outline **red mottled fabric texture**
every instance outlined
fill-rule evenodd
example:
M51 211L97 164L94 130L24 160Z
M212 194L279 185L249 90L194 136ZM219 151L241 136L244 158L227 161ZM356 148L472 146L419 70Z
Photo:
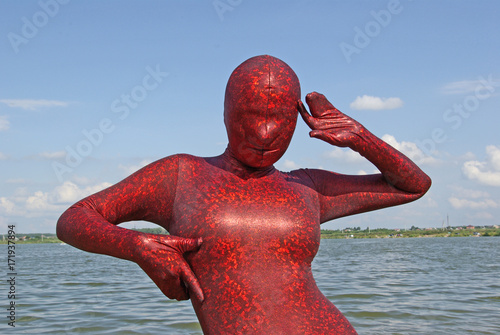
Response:
M431 185L430 178L405 156L372 134L356 121L339 111L322 94L312 93L306 96L310 114L300 101L300 85L295 73L283 62L271 56L259 56L247 60L234 71L229 80L226 91L224 117L229 143L225 152L221 156L204 158L183 154L170 156L150 164L114 186L86 198L69 208L58 221L57 232L62 240L86 251L110 255L135 262L144 270L167 297L180 300L190 298L205 334L356 334L354 328L335 306L319 291L311 271L311 263L317 252L320 241L320 224L336 218L409 202L422 197ZM343 175L323 170L303 169L282 173L272 166L285 152L291 140L299 114L311 129L310 135L336 146L347 147L360 153L380 170L380 174L357 176ZM118 227L119 222L145 220L163 226L171 235L146 234Z

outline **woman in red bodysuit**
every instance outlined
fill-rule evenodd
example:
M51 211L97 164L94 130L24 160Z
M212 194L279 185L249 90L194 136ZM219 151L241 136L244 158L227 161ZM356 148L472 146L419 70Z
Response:
M311 263L319 247L321 223L340 217L406 203L421 198L429 188L432 181L412 161L372 134L356 121L340 112L322 94L312 93L306 97L310 115L300 100L300 84L293 70L280 60L270 56L256 56L242 63L232 74L227 84L224 109L224 119L229 141L226 151L218 157L202 158L184 154L170 156L150 164L119 183L80 201L68 209L58 221L57 232L60 239L78 248L91 252L110 255L135 262L144 270L167 297L180 300L190 298L205 334L356 334L355 330L341 313L318 289L311 271ZM312 130L309 135L336 146L347 147L359 153L375 165L382 173L373 175L353 176L313 169L302 169L283 174L272 166L286 152L295 128L298 112ZM144 219L164 227L171 235L148 234L117 227L120 222Z

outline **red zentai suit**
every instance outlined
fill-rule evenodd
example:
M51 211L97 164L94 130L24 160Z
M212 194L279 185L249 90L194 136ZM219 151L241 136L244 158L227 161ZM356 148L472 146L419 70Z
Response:
M167 297L180 300L190 298L205 334L301 334L356 334L354 328L335 306L319 291L311 271L311 263L317 252L320 241L320 224L336 218L409 202L422 197L431 185L430 178L405 156L372 134L358 122L339 111L321 94L311 92L306 98L310 114L300 100L300 86L296 75L287 64L272 56L259 56L248 59L234 70L227 84L224 109L224 119L230 144L221 156L205 158L182 154L167 157L150 164L117 184L84 199L69 208L58 221L57 232L59 238L76 247L91 252L110 255L135 262L144 270ZM355 176L314 169L301 169L285 173L276 170L273 165L285 152L291 140L299 113L311 129L310 135L336 146L347 147L360 153L380 170L380 174ZM150 221L167 229L170 235L147 234L119 227L120 223L134 220Z

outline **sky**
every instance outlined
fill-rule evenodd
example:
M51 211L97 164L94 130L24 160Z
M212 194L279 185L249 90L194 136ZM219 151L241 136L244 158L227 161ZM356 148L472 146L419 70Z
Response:
M73 203L119 181L146 164L175 153L187 153L203 157L219 155L225 150L227 139L222 117L225 85L233 69L249 57L266 54L280 58L292 67L301 81L302 97L313 90L322 93L340 110L360 122L371 132L407 155L433 179L432 187L424 197L412 203L335 220L323 224L324 229L340 229L348 227L379 228L442 227L448 217L451 226L500 224L500 29L500 1L311 1L216 0L200 1L77 1L60 0L16 1L0 0L0 233L7 233L7 226L14 224L18 233L54 233L58 217ZM341 149L308 136L309 129L300 119L288 152L274 166L283 171L304 168L318 168L353 175L377 173L375 166L349 149ZM153 227L143 222L131 222L124 227Z

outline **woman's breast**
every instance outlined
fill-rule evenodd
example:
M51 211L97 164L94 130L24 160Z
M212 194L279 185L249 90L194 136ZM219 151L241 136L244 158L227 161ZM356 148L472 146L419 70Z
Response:
M204 242L199 254L206 255L210 261L219 262L230 268L236 262L249 262L253 259L261 262L284 263L311 262L319 248L320 236L319 209L315 194L312 190L300 184L290 182L276 173L272 176L255 179L243 180L233 176L222 174L209 177L181 179L178 184L173 218L170 228L170 234L194 238L202 237Z

